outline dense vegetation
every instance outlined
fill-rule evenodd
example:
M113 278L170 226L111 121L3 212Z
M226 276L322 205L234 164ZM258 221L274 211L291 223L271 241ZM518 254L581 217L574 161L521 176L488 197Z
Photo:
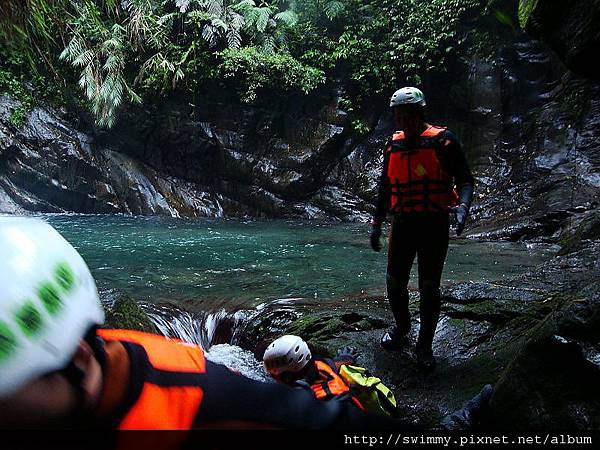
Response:
M133 0L5 0L0 7L0 92L7 91L22 100L24 109L31 106L33 99L26 84L32 82L39 91L77 99L92 112L99 126L110 127L115 123L120 109L126 102L143 103L178 90L194 93L216 86L234 92L242 102L259 102L267 90L285 94L296 92L307 93L319 88L340 87L347 111L357 112L371 99L405 83L418 83L423 75L443 67L446 59L462 41L461 23L485 13L489 0ZM361 128L361 122L357 120L354 127Z

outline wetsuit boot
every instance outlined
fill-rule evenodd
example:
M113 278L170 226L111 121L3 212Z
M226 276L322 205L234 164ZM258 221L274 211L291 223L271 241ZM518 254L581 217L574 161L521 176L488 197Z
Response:
M387 273L386 281L388 297L396 325L383 335L381 339L381 346L387 350L398 350L405 346L408 342L407 335L410 330L410 313L408 308L409 298L407 287L401 287L400 283L391 275Z
M432 350L432 344L440 313L440 299L439 288L430 282L424 281L420 287L420 326L418 340L416 345L415 354L419 366L424 372L429 372L434 370L436 362Z

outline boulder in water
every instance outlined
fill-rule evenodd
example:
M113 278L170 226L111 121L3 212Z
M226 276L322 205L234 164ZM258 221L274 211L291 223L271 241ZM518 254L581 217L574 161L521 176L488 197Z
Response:
M99 293L106 314L105 327L119 329L127 329L153 333L158 333L158 331L148 316L135 300L123 293L117 290L110 289Z

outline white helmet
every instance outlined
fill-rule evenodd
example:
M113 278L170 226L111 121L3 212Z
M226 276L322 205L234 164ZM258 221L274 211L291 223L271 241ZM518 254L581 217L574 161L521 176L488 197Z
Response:
M394 107L402 105L412 104L416 104L423 107L426 106L425 98L423 92L417 88L413 87L404 87L394 92L390 100L390 107Z
M104 315L93 278L85 262L75 249L53 228L42 220L22 217L0 216L0 397L7 396L37 377L45 373L64 368L72 357L80 341L90 326L103 323Z
M279 376L282 372L297 372L304 368L312 356L307 344L302 338L292 335L284 335L273 342L266 350L263 357L264 366L268 373L275 377Z

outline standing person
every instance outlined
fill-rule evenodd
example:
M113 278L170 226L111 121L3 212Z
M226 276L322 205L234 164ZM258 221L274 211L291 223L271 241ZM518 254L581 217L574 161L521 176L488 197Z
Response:
M425 97L419 89L412 87L403 87L392 95L390 102L398 128L386 145L375 215L373 219L370 240L373 250L380 251L381 225L388 212L393 216L389 244L386 283L388 297L396 325L382 336L381 344L384 349L392 350L400 348L410 330L409 296L407 288L414 259L417 255L420 299L420 328L415 352L419 366L425 370L433 370L435 363L432 348L432 343L440 312L440 282L449 241L449 214L452 210L456 216L456 235L460 235L464 228L473 196L474 181L457 137L448 128L431 125L425 121Z

